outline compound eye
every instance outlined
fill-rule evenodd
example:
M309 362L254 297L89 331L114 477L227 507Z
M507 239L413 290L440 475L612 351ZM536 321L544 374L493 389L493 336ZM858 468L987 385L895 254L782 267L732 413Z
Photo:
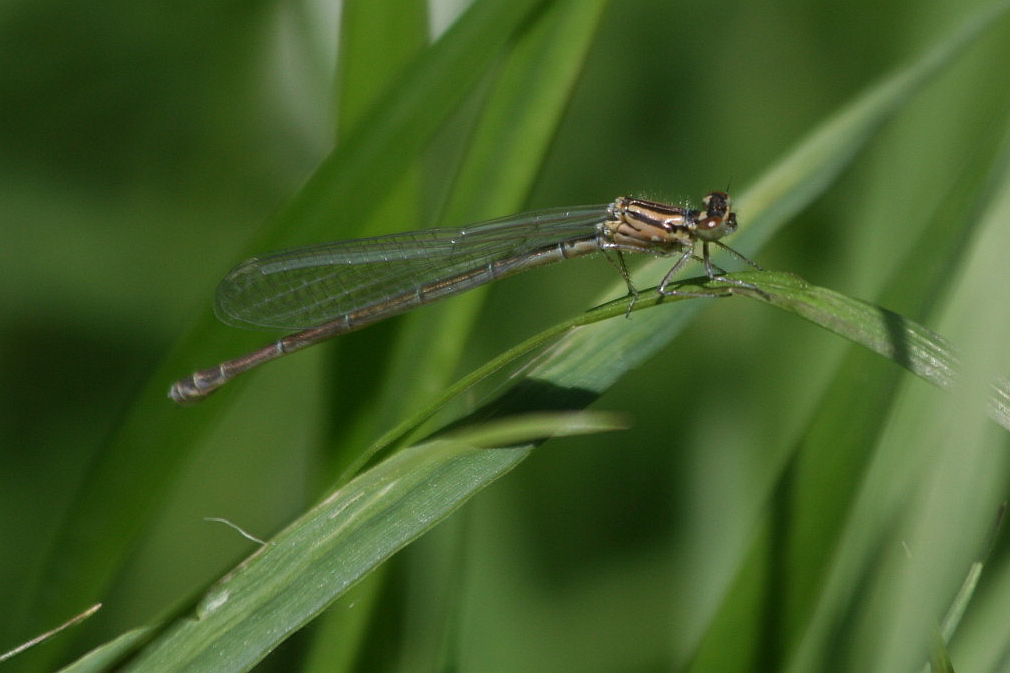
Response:
M731 201L729 196L723 192L711 192L703 198L702 202L705 207L706 215L710 217L724 219L731 209Z

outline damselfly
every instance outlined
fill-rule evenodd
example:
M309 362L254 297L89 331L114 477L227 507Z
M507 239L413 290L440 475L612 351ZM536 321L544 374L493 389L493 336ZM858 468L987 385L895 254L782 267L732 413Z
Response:
M661 294L679 294L669 287L677 271L692 258L701 260L709 278L752 288L744 281L728 278L710 260L709 247L712 243L757 266L718 240L736 229L737 223L728 194L714 191L703 198L701 210L624 197L608 205L543 210L485 222L460 229L442 228L297 248L247 260L231 270L216 291L215 312L222 321L233 326L300 331L243 356L197 372L173 384L168 395L179 404L200 400L239 374L268 361L412 309L519 272L564 259L595 253L614 253L618 267L628 286L632 303L637 294L625 266L622 252L680 255L658 287ZM696 243L702 243L702 257L695 256Z

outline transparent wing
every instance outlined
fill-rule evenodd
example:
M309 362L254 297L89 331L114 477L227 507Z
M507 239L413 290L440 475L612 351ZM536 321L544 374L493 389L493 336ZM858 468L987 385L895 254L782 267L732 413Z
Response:
M596 225L609 217L608 205L597 205L532 212L455 229L435 229L339 242L288 250L250 259L235 267L218 286L215 302L216 313L222 321L234 326L291 330L313 327L362 308L411 292L421 286L496 262L513 258L520 260L531 253L560 242L596 235Z

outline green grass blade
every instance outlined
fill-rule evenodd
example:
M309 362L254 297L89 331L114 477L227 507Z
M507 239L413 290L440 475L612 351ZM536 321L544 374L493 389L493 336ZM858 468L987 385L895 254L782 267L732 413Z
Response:
M71 664L61 669L59 673L96 673L110 670L150 640L151 634L151 628L138 628L124 633L112 640L101 645Z
M192 614L179 619L122 670L153 673L172 671L246 671L289 635L313 618L372 569L448 515L475 492L510 470L530 452L531 444L547 437L617 429L624 424L606 414L586 413L528 416L449 435L399 452L348 483L285 529L215 585L202 598ZM494 448L517 445L521 448Z
M420 0L389 2L385 1L349 0L341 6L339 52L336 65L337 69L337 137L341 138L354 135L354 127L365 119L377 101L404 72L413 59L417 58L428 40L427 3Z
M939 335L910 319L878 306L824 288L812 286L794 275L785 273L757 272L736 274L735 278L753 283L760 291L738 287L723 287L733 293L753 297L793 313L893 361L910 372L944 389L951 389L958 380L957 371L959 359L952 345ZM1010 387L1004 378L992 383L992 392L988 409L989 417L1010 431L1010 417L1006 412L1005 401L1010 393Z

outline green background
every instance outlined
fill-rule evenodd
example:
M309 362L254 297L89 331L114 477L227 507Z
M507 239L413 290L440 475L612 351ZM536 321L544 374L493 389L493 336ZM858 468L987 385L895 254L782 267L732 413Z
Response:
M0 604L26 610L88 468L166 352L209 310L214 284L246 251L256 232L296 191L334 144L337 9L282 2L101 2L16 0L0 9L0 535ZM761 514L753 512L755 477L799 445L829 378L851 346L826 332L752 301L714 301L675 341L608 391L594 408L626 412L631 429L551 442L453 518L392 561L358 665L417 671L446 655L464 670L778 670L786 667L816 586L794 583L774 551L781 518L845 511L860 482L832 477L863 470L850 455L819 467L809 491L792 489L805 475L802 457L787 458ZM581 74L525 206L601 203L626 194L684 203L715 189L744 190L807 133L870 84L923 51L971 13L972 2L684 2L613 0L603 15ZM235 402L196 439L200 444L169 479L157 512L103 600L107 606L77 637L74 654L152 619L224 572L252 549L250 543L203 516L223 517L267 538L326 491L324 447L343 436L371 439L399 417L361 427L348 420L390 366L384 359L393 328L380 327L268 366L240 389L221 391ZM873 301L913 243L902 234L938 213L1006 136L1010 32L1005 19L912 101L828 191L754 256L765 268L795 272L813 283ZM600 259L575 261L501 282L491 289L467 340L459 375L543 328L591 307L614 279L613 268ZM465 108L437 139L419 179L431 219L388 222L388 232L439 225L440 200L456 163ZM686 614L728 557L740 563L729 600L699 649ZM995 650L1009 635L981 626L973 634L989 646L966 647L970 670L987 670L981 652ZM303 632L263 664L284 671L301 662L310 635ZM893 363L866 357L853 375L852 394L893 371ZM807 569L823 567L833 550L830 539L790 550ZM958 338L922 313L920 297L885 306ZM854 668L873 639L855 637L834 665ZM0 619L1 651L37 633ZM921 382L906 382L900 395L936 396ZM1005 456L993 453L989 474L1006 470ZM353 210L335 235L355 235ZM879 541L882 557L901 543L897 537ZM443 28L453 10L441 8L432 21ZM875 592L874 580L864 579L851 593ZM989 430L987 441L1007 449L1005 438ZM890 433L925 422L912 417Z

